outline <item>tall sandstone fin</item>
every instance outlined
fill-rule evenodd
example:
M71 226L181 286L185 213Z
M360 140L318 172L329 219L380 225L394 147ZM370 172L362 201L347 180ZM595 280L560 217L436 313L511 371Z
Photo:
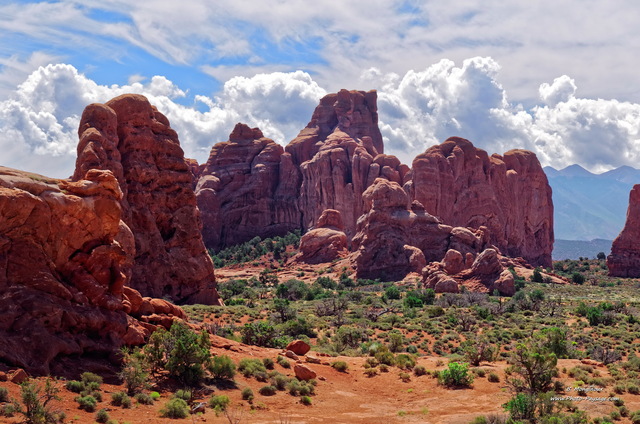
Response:
M193 189L193 175L181 149L177 134L170 126L168 119L163 115L141 95L127 94L115 98L104 104L89 105L83 113L79 130L78 158L73 180L77 180L89 169L106 169L111 171L119 183L123 196L121 203L123 224L117 239L121 245L128 247L133 257L131 278L128 284L145 296L160 297L168 296L178 303L221 304L216 288L213 264L205 249L200 232L201 223Z
M384 148L381 134L378 127L377 92L373 90L367 92L354 90L341 90L322 98L306 128L302 130L298 136L287 145L286 150L291 154L301 173L301 182L299 200L303 230L311 229L326 209L334 209L339 211L344 221L346 234L350 238L354 236L357 218L364 212L362 194L377 178L382 177L401 184L410 170L395 157L383 154Z
M610 255L606 258L610 276L635 278L640 277L640 185L634 185L630 193L629 203L625 225L623 229L613 242Z

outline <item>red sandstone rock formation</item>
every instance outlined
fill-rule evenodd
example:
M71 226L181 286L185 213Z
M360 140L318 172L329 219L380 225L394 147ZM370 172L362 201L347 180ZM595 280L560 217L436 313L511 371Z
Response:
M211 248L217 249L249 240L255 236L266 237L285 234L296 229L307 230L313 227L325 209L337 209L345 222L345 232L349 238L354 235L357 218L363 213L362 193L379 176L403 185L410 170L396 158L383 153L382 137L377 125L376 91L367 92L342 90L338 93L326 95L320 102L306 128L282 150L279 145L264 137L260 131L238 123L228 142L215 144L200 176L197 187L198 204L202 214L205 244Z
M483 230L472 231L466 228L455 228L443 224L435 217L427 213L420 203L416 201L410 204L409 197L398 183L379 178L363 194L365 207L368 211L358 219L357 232L352 241L353 245L356 274L358 278L380 278L387 281L395 281L403 278L408 272L421 272L426 263L441 260L449 249L456 248L465 253L475 254L485 248L487 236Z
M261 131L239 123L235 127L227 142L218 143L212 147L209 159L203 168L196 190L198 203L203 223L203 238L207 247L216 249L247 241L258 235L262 238L283 235L300 227L300 213L297 206L297 196L299 184L298 172L294 167L289 154L284 152L283 148L272 140L264 137Z
M521 150L511 150L500 156L496 154L488 156L486 152L476 148L466 139L452 137L442 144L430 148L414 160L411 181L404 186L414 199L422 203L428 212L436 216L449 225L474 228L487 227L491 244L497 246L504 255L512 257L520 256L535 265L550 266L554 238L553 233L553 209L550 186L537 158L532 152Z
M612 244L611 254L607 258L607 264L610 276L635 278L640 277L640 185L635 185L630 193L629 204L627 212L627 216L624 228Z
M519 264L501 256L494 248L488 248L479 253L471 265L461 262L462 255L455 250L449 250L441 263L433 262L423 269L423 283L426 288L432 288L438 293L458 293L463 285L471 291L490 293L498 290L501 295L512 296L515 292L515 280L507 266Z
M178 302L221 304L216 291L212 262L205 249L200 232L200 219L192 186L194 178L185 159L176 134L165 117L141 95L121 95L104 104L90 104L83 113L79 129L78 157L73 180L78 181L89 169L106 169L113 172L123 194L121 203L124 221L117 239L133 259L131 264L132 276L129 284L146 296L159 297L168 296Z
M357 219L364 212L362 194L373 182L379 176L403 185L409 169L395 157L383 154L382 138L377 125L378 118L376 101L377 95L374 90L368 92L342 90L338 93L325 96L316 109L310 122L285 149L291 155L295 164L299 166L302 180L299 192L299 205L302 216L302 228L306 230L314 225L324 210L333 209L339 210L345 223L345 231L348 237L353 236Z
M299 246L300 252L299 256L295 258L295 261L313 264L330 262L337 258L342 254L347 255L347 238L344 232L344 225L339 211L330 209L324 211L318 220L314 229L310 230L301 237Z
M34 174L0 167L0 297L3 312L0 316L0 359L38 374L49 374L52 362L62 355L76 355L88 352L113 352L123 345L141 344L155 327L152 323L170 324L174 317L185 318L183 311L175 306L163 307L153 304L143 312L139 307L143 302L139 293L125 285L131 274L126 250L116 240L120 230L122 190L110 171L89 169L83 179L73 182L53 179Z
M353 140L362 139L367 150L373 150L377 153L383 153L384 148L381 134L378 127L377 100L377 92L373 90L367 92L354 90L350 91L344 89L336 93L332 93L323 97L314 111L310 122L288 146L286 150L292 154L295 164L299 165L313 157L319 150L325 140L337 129L345 133Z
M195 191L197 183L200 177L204 165L199 165L197 161L197 160L189 158L185 158L185 161L189 168L192 174L193 180L192 185L192 189Z

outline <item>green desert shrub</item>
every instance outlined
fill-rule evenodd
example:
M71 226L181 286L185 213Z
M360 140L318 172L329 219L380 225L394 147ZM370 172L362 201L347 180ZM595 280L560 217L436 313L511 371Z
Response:
M252 389L247 387L248 388L243 389L241 393L242 399L244 400L251 401L254 399L254 395Z
M116 392L111 394L111 399L112 397L111 403L115 406L121 406L125 408L129 408L131 405L131 399L127 394L126 392L120 391L121 392Z
M88 412L94 412L97 404L97 400L92 396L80 396L76 398L76 400L79 404L79 408L84 410Z
M336 361L330 364L335 369L340 372L346 372L348 369L348 364L344 361Z
M271 370L275 369L274 368L274 360L270 358L263 358L262 362L266 369Z
M85 390L84 383L80 381L72 380L70 380L65 384L65 388L70 391L75 393L79 393Z
M238 367L238 371L246 378L253 377L259 372L266 373L266 369L262 361L258 359L244 358L239 363Z
M226 410L228 406L230 403L230 399L225 395L220 395L218 396L213 396L209 399L208 404L211 409L216 409L214 410L222 411Z
M161 416L167 418L175 418L173 419L187 418L189 415L189 408L187 403L185 400L178 398L173 398L166 403L164 408L160 410Z
M230 357L226 355L219 355L213 357L209 370L212 374L214 378L219 379L226 379L231 380L234 378L236 371L236 365Z
M452 362L448 364L448 369L440 371L438 378L440 384L444 385L446 387L469 387L473 381L473 375L469 371L468 364L464 363Z
M275 395L277 391L276 387L275 387L271 385L267 385L265 386L264 386L259 389L259 393L264 396L271 396Z
M425 367L421 365L417 365L413 368L413 372L415 376L422 376L427 374L427 371Z
M188 402L190 401L192 397L192 392L189 390L181 389L179 390L178 390L174 393L173 398L177 398L182 399Z
M109 420L109 416L108 412L104 409L100 409L96 414L96 422L101 423L107 423Z
M136 399L137 403L145 405L150 405L154 403L154 399L148 394L144 393L138 393L133 397Z
M277 358L277 363L284 368L288 369L291 368L291 365L289 361L284 357L279 355Z

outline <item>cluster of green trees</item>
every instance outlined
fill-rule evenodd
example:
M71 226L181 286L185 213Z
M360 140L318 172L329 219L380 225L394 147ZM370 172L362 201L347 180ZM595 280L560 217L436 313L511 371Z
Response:
M264 255L271 253L274 260L280 260L286 253L287 246L292 246L297 249L300 238L300 230L296 230L295 232L291 232L284 236L278 236L271 238L267 238L263 240L257 236L250 240L244 243L228 247L217 252L210 250L209 253L214 263L217 268L240 263L244 263L256 260Z

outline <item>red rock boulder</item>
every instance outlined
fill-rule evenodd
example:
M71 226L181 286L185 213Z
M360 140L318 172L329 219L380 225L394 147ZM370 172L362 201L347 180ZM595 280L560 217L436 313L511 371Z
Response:
M324 211L318 220L316 227L306 233L301 237L299 247L300 253L295 259L295 261L313 264L320 263L330 262L342 255L347 255L347 237L343 230L344 228L340 212L336 210L329 209Z
M289 343L286 348L287 351L290 351L297 355L303 356L304 355L310 351L310 346L305 342L301 340L296 340Z
M503 257L494 248L487 248L478 255L469 269L462 269L458 266L452 267L447 265L447 260L440 263L433 263L423 269L423 283L425 288L431 288L438 293L456 293L460 291L460 287L464 286L471 291L493 293L496 289L503 296L512 296L515 292L515 280L512 274L502 263L512 264L512 262ZM450 251L446 254L452 258L457 256ZM455 263L459 264L456 258Z
M317 377L317 373L309 367L307 365L301 364L295 364L294 367L294 373L296 377L300 380L308 381L309 380L314 379Z

